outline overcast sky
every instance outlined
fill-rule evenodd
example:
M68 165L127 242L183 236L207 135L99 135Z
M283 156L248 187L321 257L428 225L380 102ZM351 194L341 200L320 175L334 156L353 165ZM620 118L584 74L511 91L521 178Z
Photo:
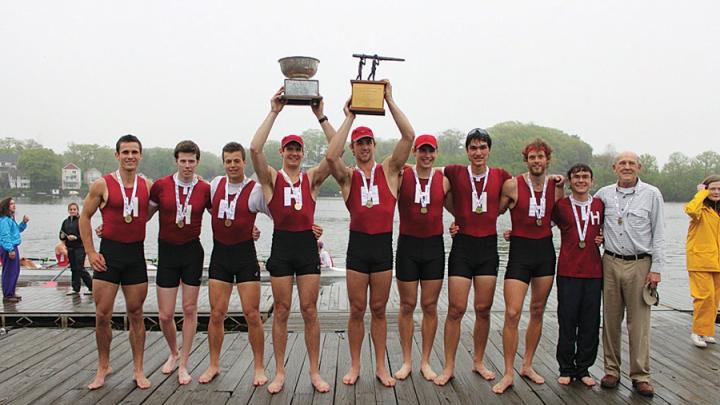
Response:
M692 156L704 150L720 151L720 1L432 1L101 1L0 1L0 137L32 138L60 152L69 142L113 144L119 135L133 132L148 146L173 147L180 139L195 139L204 150L218 151L226 141L235 140L247 145L269 109L269 99L284 81L276 59L291 55L308 55L321 59L317 77L331 123L337 127L343 118L341 108L350 91L349 80L356 76L357 60L350 55L360 52L407 58L406 63L382 62L377 77L391 79L397 103L406 112L418 134L489 126L508 120L537 123L578 135L600 153L610 143L617 148L655 154L662 163L673 150ZM319 126L308 107L286 107L277 121L270 139ZM400 137L389 114L385 117L360 116L355 123L372 126L381 137Z

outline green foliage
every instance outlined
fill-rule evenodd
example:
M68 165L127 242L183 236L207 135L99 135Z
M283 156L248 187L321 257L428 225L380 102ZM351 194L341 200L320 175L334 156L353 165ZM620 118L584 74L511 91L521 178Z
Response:
M576 135L569 135L557 129L516 122L503 122L487 129L494 139L490 161L491 166L504 168L515 175L527 171L521 152L525 145L537 137L545 140L553 149L550 172L564 174L574 163L588 163L594 170L594 189L616 182L616 176L612 170L616 150L610 145L602 152L594 155L591 146L584 142ZM59 187L61 168L65 163L75 163L84 171L94 167L106 174L118 167L114 155L114 147L94 144L69 144L66 153L58 155L34 141L3 138L0 142L0 152L19 154L19 168L23 174L29 177L34 191L46 191ZM672 154L666 164L660 168L655 157L649 154L639 155L642 168L640 176L643 180L660 188L666 201L688 201L694 193L696 184L709 174L720 174L720 154L713 151L706 151L692 158L678 152ZM468 164L464 144L466 134L456 129L447 129L438 135L439 154L436 163L437 167L452 164ZM149 177L155 179L175 172L176 167L172 148L144 148L140 171ZM324 159L328 144L322 131L310 128L302 133L305 144L304 166L308 168L321 163ZM224 173L220 156L207 152L202 152L198 174L209 180ZM263 149L271 166L279 169L282 164L279 141L269 140ZM397 137L376 139L376 157L378 161L390 156L397 142ZM327 178L321 189L321 195L338 195L340 189L332 178ZM342 158L351 168L355 163L352 153L347 146ZM248 153L246 164L246 175L251 176L254 172ZM414 163L412 154L408 163Z
M52 189L56 189L60 187L61 176L60 175L63 165L61 157L50 149L44 148L36 148L32 149L26 149L21 151L18 159L18 170L30 179L31 190L48 192Z

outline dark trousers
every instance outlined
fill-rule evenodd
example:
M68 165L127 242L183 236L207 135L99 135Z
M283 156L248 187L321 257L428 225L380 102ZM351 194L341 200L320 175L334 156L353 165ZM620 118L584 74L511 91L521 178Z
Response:
M88 289L92 290L92 277L84 266L85 256L85 252L84 248L80 247L78 248L68 248L68 257L70 265L72 277L71 280L72 289L77 292L79 292L81 288L81 280L85 284Z
M558 361L561 376L568 376L579 379L589 375L588 368L592 366L597 356L599 341L600 309L602 286L602 279L579 278L558 276L557 281L559 336L556 357Z
M2 262L2 286L4 298L14 297L15 293L17 281L20 273L20 256L17 246L14 250L16 256L15 259L10 259L9 256L10 251L6 251L2 248L0 248L0 255Z

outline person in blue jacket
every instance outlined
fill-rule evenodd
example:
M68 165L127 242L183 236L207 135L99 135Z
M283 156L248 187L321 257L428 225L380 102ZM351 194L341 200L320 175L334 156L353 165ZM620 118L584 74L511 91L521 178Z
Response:
M20 271L20 255L17 247L21 244L20 233L26 229L29 216L24 216L22 222L18 223L15 220L15 215L16 205L14 200L10 197L0 200L0 256L3 265L2 272L3 303L15 303L21 300L21 297L15 294L16 286Z

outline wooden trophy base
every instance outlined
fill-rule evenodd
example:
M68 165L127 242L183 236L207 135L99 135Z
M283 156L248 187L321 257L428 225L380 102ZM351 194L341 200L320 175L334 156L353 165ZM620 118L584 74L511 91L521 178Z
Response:
M385 87L385 82L379 81L357 80L351 80L352 94L349 110L355 114L370 115L385 115L384 103Z
M295 79L285 79L285 90L281 98L287 105L319 105L319 104L323 97L319 95L319 83L317 80Z

